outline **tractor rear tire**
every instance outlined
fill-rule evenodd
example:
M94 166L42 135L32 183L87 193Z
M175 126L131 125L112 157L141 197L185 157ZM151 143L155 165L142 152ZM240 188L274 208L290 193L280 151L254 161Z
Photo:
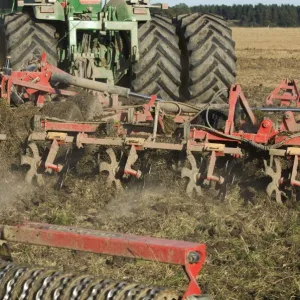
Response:
M37 20L33 17L26 13L16 13L5 16L4 25L4 29L6 40L6 55L11 56L11 65L14 70L19 70L28 65L32 61L39 59L42 53L47 53L47 61L51 64L56 66L58 59L56 48L57 41L55 37L56 28L51 25L42 21Z
M191 104L198 105L203 103L207 103L213 100L217 104L228 100L228 92L231 84L235 83L236 71L235 43L232 39L232 32L225 20L217 16L208 14L193 13L188 15L178 16L178 32L181 38L183 54L183 58L188 66L187 75L182 77L187 79L183 84L187 89L187 96ZM220 90L220 95L216 95Z
M180 96L181 76L181 54L179 46L179 39L176 33L176 26L172 25L172 20L166 17L154 15L150 21L140 26L139 31L139 40L140 58L138 62L134 64L132 69L133 75L133 79L131 85L134 92L149 95L156 94L166 100L179 100Z

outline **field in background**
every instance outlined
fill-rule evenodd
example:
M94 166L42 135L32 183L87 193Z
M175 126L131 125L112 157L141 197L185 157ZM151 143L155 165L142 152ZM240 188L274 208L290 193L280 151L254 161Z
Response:
M300 79L300 28L293 28L289 29L281 28L239 28L233 27L233 37L236 42L236 52L238 60L238 75L237 82L241 84L248 95L256 103L261 103L271 89L283 79L287 78Z
M0 223L15 223L27 219L34 221L79 226L104 230L125 232L206 243L208 252L207 261L199 277L199 282L204 292L212 295L215 300L263 300L300 299L300 208L297 202L291 200L282 207L268 200L264 191L267 182L262 180L263 168L255 159L240 167L245 176L240 176L224 202L214 198L215 192L204 191L205 197L201 199L188 199L183 191L183 184L179 176L169 171L161 158L154 158L152 175L155 179L155 185L150 185L151 177L146 180L144 190L131 190L116 198L111 190L103 188L105 183L97 178L86 176L75 178L68 176L62 190L54 192L51 181L43 190L25 184L20 170L13 167L19 165L20 147L29 131L29 118L33 113L25 105L13 111L1 105L0 110L0 130L4 129L9 137L9 142L0 144L0 203L3 208L6 203L11 204L0 212ZM284 77L300 78L300 29L286 29L234 28L233 33L237 46L238 68L238 80L250 101L259 105L263 104L266 96ZM186 286L186 281L180 268L128 259L106 257L54 249L13 245L13 255L17 263L49 266L67 271L83 272L120 280L134 281L170 287L182 291Z
M276 51L281 50L289 51L294 50L300 50L300 28L255 28L233 27L233 37L236 42L236 46L238 51L242 50L253 49L262 49L270 51L272 49Z

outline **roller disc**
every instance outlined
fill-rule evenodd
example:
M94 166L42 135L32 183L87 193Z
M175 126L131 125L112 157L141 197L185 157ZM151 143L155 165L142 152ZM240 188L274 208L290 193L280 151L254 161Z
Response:
M40 164L41 160L41 156L39 155L39 151L37 146L35 143L31 143L27 146L29 146L28 150L26 154L21 156L21 165L27 165L29 166L29 170L27 172L25 177L25 181L30 184L32 184L35 179L38 185L39 186L43 186L45 183L42 174L38 174L38 168Z
M176 292L161 288L140 285L136 283L116 282L106 279L97 278L87 275L80 275L57 272L51 269L33 268L29 268L12 264L12 263L0 260L0 298L3 299L35 300L39 299L56 300L69 300L106 299L113 300L128 299L143 300L147 299L156 300L176 300L182 298Z
M280 160L278 158L274 158L275 167L275 171L272 167L268 166L267 161L264 160L265 170L265 174L270 177L272 179L271 183L267 186L266 191L270 199L271 199L274 193L275 193L276 202L280 204L282 204L282 198L283 192L279 189L280 182L282 175L282 169Z
M100 173L105 172L108 174L107 179L107 185L111 188L114 184L118 191L123 191L123 187L120 179L116 178L117 174L119 168L120 162L118 162L114 151L112 148L110 148L106 150L106 152L110 159L110 163L106 162L100 162L99 167L99 171Z
M191 168L190 169L186 167L182 168L181 174L181 178L188 178L189 180L186 190L187 195L191 198L193 197L194 192L199 196L203 196L202 190L200 186L198 184L198 180L200 176L199 169L198 169L195 157L191 153L187 155L187 158L191 166Z

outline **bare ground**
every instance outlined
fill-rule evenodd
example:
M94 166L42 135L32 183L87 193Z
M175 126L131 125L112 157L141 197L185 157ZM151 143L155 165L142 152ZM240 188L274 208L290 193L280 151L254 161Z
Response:
M299 217L300 205L292 199L282 207L266 199L264 191L265 181L262 180L262 167L253 160L245 166L241 165L247 176L239 176L239 180L224 202L214 198L214 192L206 190L204 199L190 199L185 196L182 182L177 174L167 170L164 159L155 159L153 175L155 186L151 185L151 177L146 180L145 189L141 189L134 185L123 194L115 197L112 191L106 188L103 178L87 176L75 177L70 175L61 191L54 191L50 181L44 189L29 186L24 183L23 174L19 168L20 151L25 137L30 130L28 121L33 113L28 106L12 111L1 106L0 131L5 131L9 137L8 142L0 143L1 190L0 197L1 202L6 204L1 212L2 223L16 223L27 220L131 233L206 243L208 254L207 261L198 279L204 292L213 295L215 299L300 299L300 221ZM104 277L159 285L173 288L182 292L186 286L186 280L180 268L151 262L99 256L68 251L18 245L13 245L13 255L16 262L20 263L51 266L68 271L85 272ZM248 49L247 42L256 36L249 28L243 32L235 32L239 62L239 81L254 104L260 104L276 83L288 76L297 77L300 64L299 49L267 49L260 39L254 49ZM261 40L263 35L256 34Z

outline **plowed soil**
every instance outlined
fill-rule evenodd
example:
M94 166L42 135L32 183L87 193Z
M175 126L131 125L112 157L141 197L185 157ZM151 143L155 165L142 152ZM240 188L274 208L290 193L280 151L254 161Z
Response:
M264 190L266 182L263 178L262 163L255 159L240 166L240 175L224 201L217 200L215 191L204 191L205 197L190 199L184 194L184 184L178 173L172 171L166 155L156 156L152 159L153 168L152 175L146 178L143 184L130 184L125 193L116 196L113 190L106 188L104 178L89 174L69 175L60 191L54 190L52 180L48 180L45 188L30 186L24 182L24 169L19 167L21 154L26 136L30 131L30 119L36 110L28 105L12 110L2 105L0 109L0 133L5 132L8 136L8 141L0 143L0 198L2 223L19 223L25 220L75 226L174 239L180 239L207 244L208 255L206 263L198 279L204 293L212 295L214 299L265 299L300 299L300 207L294 197L281 206L267 199ZM283 79L287 77L299 79L300 59L300 43L295 43L295 39L300 40L300 29L234 29L234 36L237 44L238 68L238 81L242 85L251 105L262 105L267 94ZM180 292L184 291L187 281L181 268L157 263L79 253L78 252L15 244L11 246L15 263L47 266L66 271L82 272L123 281L132 281L169 287Z

